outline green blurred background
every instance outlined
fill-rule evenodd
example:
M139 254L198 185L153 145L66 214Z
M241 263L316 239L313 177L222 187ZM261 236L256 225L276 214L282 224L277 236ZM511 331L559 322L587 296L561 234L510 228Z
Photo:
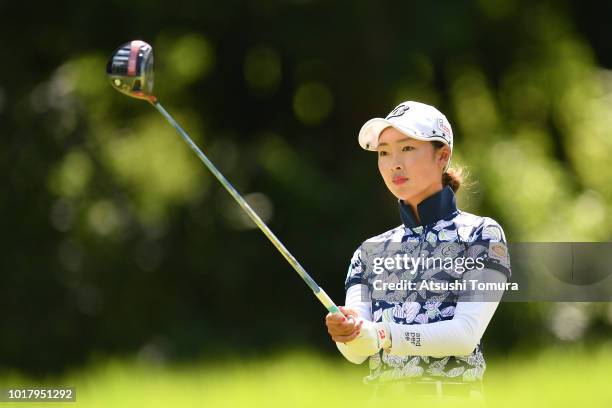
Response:
M461 189L457 199L461 209L495 218L504 227L508 241L609 241L612 236L612 172L609 166L612 120L612 2L568 1L473 0L398 2L288 0L147 2L133 0L47 3L35 6L17 2L0 2L0 135L0 164L3 169L0 306L0 372L32 378L67 374L113 358L159 365L263 360L291 350L307 350L346 368L323 326L324 310L283 259L152 107L116 93L103 75L107 58L123 42L138 38L153 44L156 60L156 92L160 100L247 199L301 263L339 304L344 300L343 284L352 251L365 239L400 224L397 205L377 173L375 156L359 149L356 139L360 126L371 117L384 115L400 102L409 99L434 104L447 115L456 132L453 163L468 167L470 186ZM505 361L555 350L585 350L583 359L590 359L589 347L612 349L612 305L607 303L502 303L484 337L484 351L490 361Z

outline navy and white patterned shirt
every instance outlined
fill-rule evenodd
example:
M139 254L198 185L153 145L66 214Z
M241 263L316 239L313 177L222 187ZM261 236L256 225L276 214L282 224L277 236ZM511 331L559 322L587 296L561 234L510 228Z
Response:
M394 245L409 251L418 251L419 255L434 256L451 252L453 256L478 257L483 260L484 268L498 270L509 279L511 274L504 233L500 225L493 219L472 214L457 209L454 192L447 186L440 191L421 202L417 207L421 222L418 226L410 207L399 201L400 213L403 224L384 233L366 240L354 253L345 283L346 290L355 285L368 285L366 266L373 258ZM364 379L365 383L393 380L409 377L444 377L466 382L481 380L486 367L481 340L471 354L464 356L429 357L425 356L397 356L390 354L388 350L382 350L377 354L369 357L370 374ZM371 298L372 322L390 322L405 325L418 325L453 319L455 308L462 293L452 290L408 290L399 298ZM448 270L421 267L413 279L432 280L446 282L457 280L459 276ZM466 243L479 243L473 246L463 245Z

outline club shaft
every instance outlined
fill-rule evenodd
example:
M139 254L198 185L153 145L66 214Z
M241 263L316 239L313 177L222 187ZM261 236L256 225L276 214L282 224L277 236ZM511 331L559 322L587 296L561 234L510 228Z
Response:
M287 249L258 215L224 176L192 140L189 136L157 100L150 100L150 102L178 132L182 138L196 154L199 158L242 208L278 250L300 276L330 313L341 313L336 305L320 286L317 284L296 259Z

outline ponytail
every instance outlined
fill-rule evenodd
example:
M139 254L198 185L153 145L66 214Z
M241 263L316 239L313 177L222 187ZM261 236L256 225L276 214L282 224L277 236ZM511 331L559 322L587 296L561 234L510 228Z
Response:
M463 182L464 179L463 174L463 168L449 168L442 176L442 182L443 186L450 186L453 192L458 192L457 191Z

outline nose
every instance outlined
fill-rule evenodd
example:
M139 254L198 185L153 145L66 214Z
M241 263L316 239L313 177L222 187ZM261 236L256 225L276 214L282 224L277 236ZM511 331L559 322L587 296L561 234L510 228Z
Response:
M396 160L394 160L391 164L391 168L389 169L393 172L403 170L403 165L400 161Z

